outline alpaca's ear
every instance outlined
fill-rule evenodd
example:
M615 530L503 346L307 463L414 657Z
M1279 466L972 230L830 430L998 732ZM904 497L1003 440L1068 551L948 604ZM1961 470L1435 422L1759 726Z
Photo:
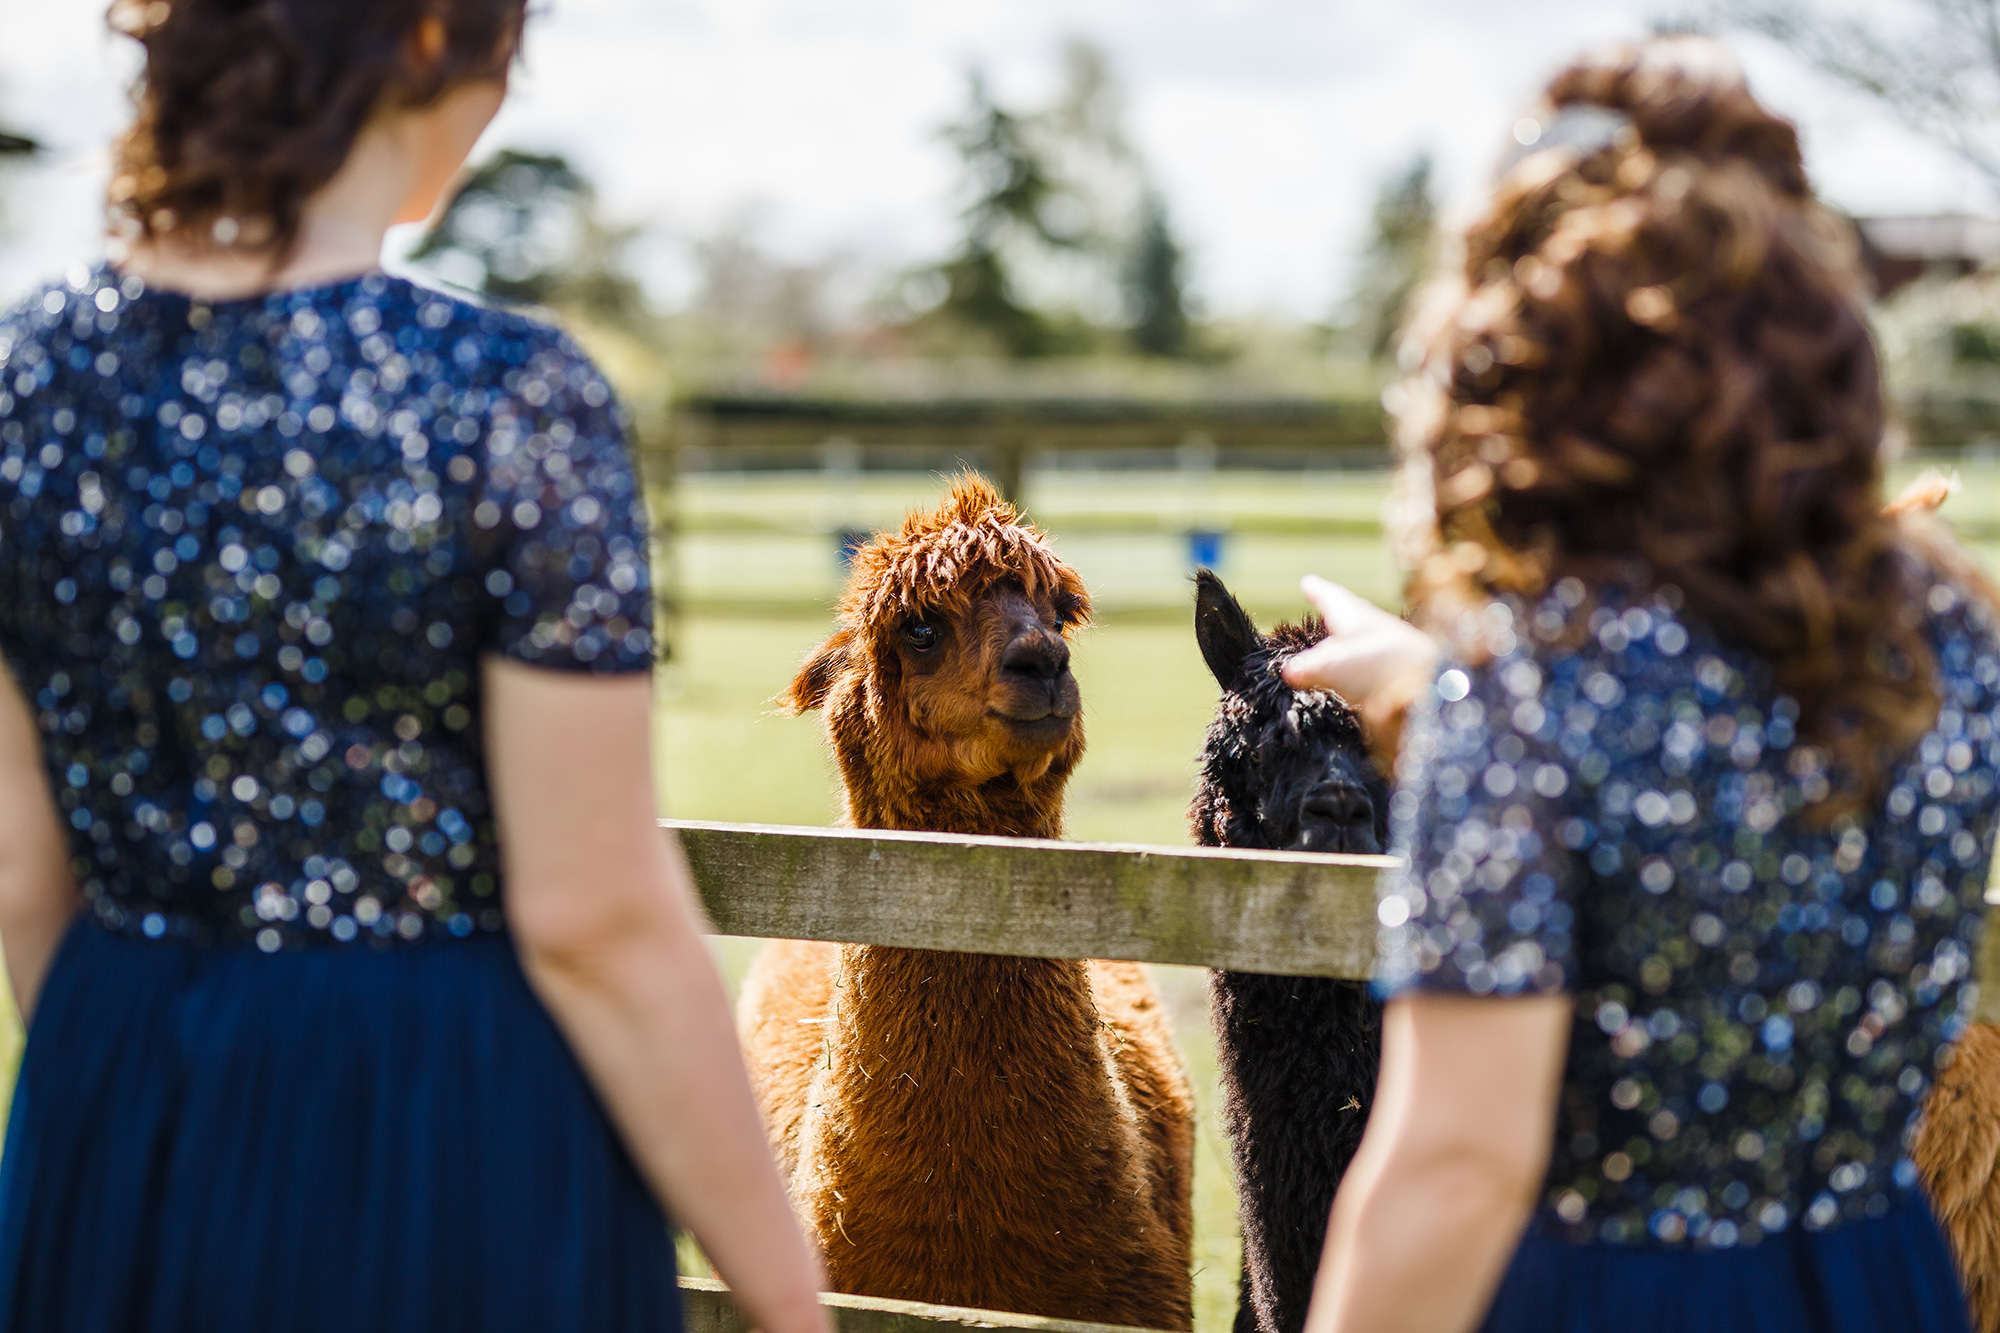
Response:
M1252 620L1218 577L1211 570L1203 569L1196 574L1195 635L1204 660L1223 689L1232 689L1242 680L1246 658L1259 647L1260 637Z
M817 648L805 663L787 689L775 702L786 712L795 715L821 707L849 661L853 633L847 629L842 629Z

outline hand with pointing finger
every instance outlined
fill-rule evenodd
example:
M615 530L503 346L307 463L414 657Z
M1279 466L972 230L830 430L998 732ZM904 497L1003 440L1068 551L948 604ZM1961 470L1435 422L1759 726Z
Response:
M1296 688L1328 690L1344 698L1361 716L1371 751L1385 774L1392 771L1401 724L1410 702L1433 681L1439 658L1439 647L1429 635L1340 585L1310 574L1302 580L1301 589L1321 614L1328 636L1315 646L1292 657L1282 669L1285 681Z

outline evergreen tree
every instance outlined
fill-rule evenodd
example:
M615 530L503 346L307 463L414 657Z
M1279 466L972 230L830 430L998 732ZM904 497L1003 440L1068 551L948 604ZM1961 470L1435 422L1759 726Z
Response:
M1062 83L1055 99L1038 110L1023 112L999 105L976 69L970 77L968 110L945 134L963 161L961 240L952 255L932 271L943 280L943 300L926 319L981 332L1009 356L1026 357L1095 350L1115 338L1148 355L1185 355L1190 336L1183 286L1186 258L1161 200L1124 130L1125 98L1104 51L1089 42L1073 38L1062 50Z
M1184 289L1186 254L1172 230L1164 200L1156 190L1148 189L1143 200L1138 231L1130 250L1125 277L1126 298L1130 320L1128 338L1134 350L1144 355L1166 357L1182 356L1189 350L1190 326Z
M1400 329L1410 298L1430 263L1437 227L1437 208L1433 186L1433 162L1428 153L1419 153L1404 170L1383 185L1372 208L1370 235L1348 303L1346 325L1360 340L1371 359L1388 354Z
M967 202L960 215L964 235L957 253L939 267L948 287L939 311L959 323L991 335L1011 357L1037 356L1049 350L1052 333L1045 319L1020 299L1010 267L1009 243L1038 242L1055 247L1072 246L1074 239L1050 226L1045 211L1058 189L1024 118L999 105L989 94L983 74L976 70L969 77L969 106L965 117L945 133L962 158Z
M607 227L598 216L594 187L564 156L503 149L469 177L436 225L410 257L425 262L449 280L507 303L572 304L613 319L632 317L644 304L638 285L619 265L620 254L632 234Z

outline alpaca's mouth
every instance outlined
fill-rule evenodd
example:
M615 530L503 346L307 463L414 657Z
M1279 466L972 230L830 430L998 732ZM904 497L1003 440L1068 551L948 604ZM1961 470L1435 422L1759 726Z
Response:
M1343 829L1320 826L1309 826L1301 830L1288 849L1292 851L1325 854L1353 854L1370 855L1379 854L1381 850L1373 833L1355 834Z
M989 712L990 716L1006 725L1013 734L1021 739L1047 743L1059 740L1069 732L1074 722L1074 715L1050 711L1035 717L1014 716L994 710Z

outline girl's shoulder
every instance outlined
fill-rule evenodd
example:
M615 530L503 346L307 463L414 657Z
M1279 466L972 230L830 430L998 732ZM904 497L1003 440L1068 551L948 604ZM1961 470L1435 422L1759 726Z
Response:
M1586 696L1600 711L1623 703L1635 692L1692 690L1735 695L1763 683L1755 656L1732 648L1681 613L1681 596L1672 588L1639 591L1616 585L1586 586L1575 578L1563 578L1536 597L1502 596L1487 607L1473 653L1462 654L1456 666L1470 689L1522 696L1549 687Z
M330 343L351 347L371 362L431 353L461 367L560 369L578 384L604 379L586 353L560 328L530 314L488 303L474 293L433 284L417 276L376 271L328 283L229 300L204 300L147 284L100 261L34 287L0 312L0 367L41 360L52 343L98 342L118 335L162 331L207 334L201 341L212 344L245 338L261 340L280 353Z
M340 311L351 332L367 337L361 330L379 318L385 330L392 322L399 326L394 340L398 349L415 348L466 370L477 369L534 409L554 407L622 414L607 377L567 331L532 314L487 303L472 293L435 286L410 276L370 275Z
M266 297L266 316L289 322L294 333L342 336L357 343L368 359L419 352L436 353L461 366L544 366L560 364L601 380L594 364L568 333L550 322L520 310L490 303L476 293L434 284L414 275L375 272L339 283Z
M1914 602L1920 605L1928 618L1933 646L1948 658L1968 654L1986 659L2000 654L2000 586L1940 520L1928 512L1905 513L1899 518L1906 573Z
M95 270L78 270L61 278L42 282L0 310L0 390L21 369L31 370L47 355L46 342L49 334L75 322L89 307L91 299L98 287Z

